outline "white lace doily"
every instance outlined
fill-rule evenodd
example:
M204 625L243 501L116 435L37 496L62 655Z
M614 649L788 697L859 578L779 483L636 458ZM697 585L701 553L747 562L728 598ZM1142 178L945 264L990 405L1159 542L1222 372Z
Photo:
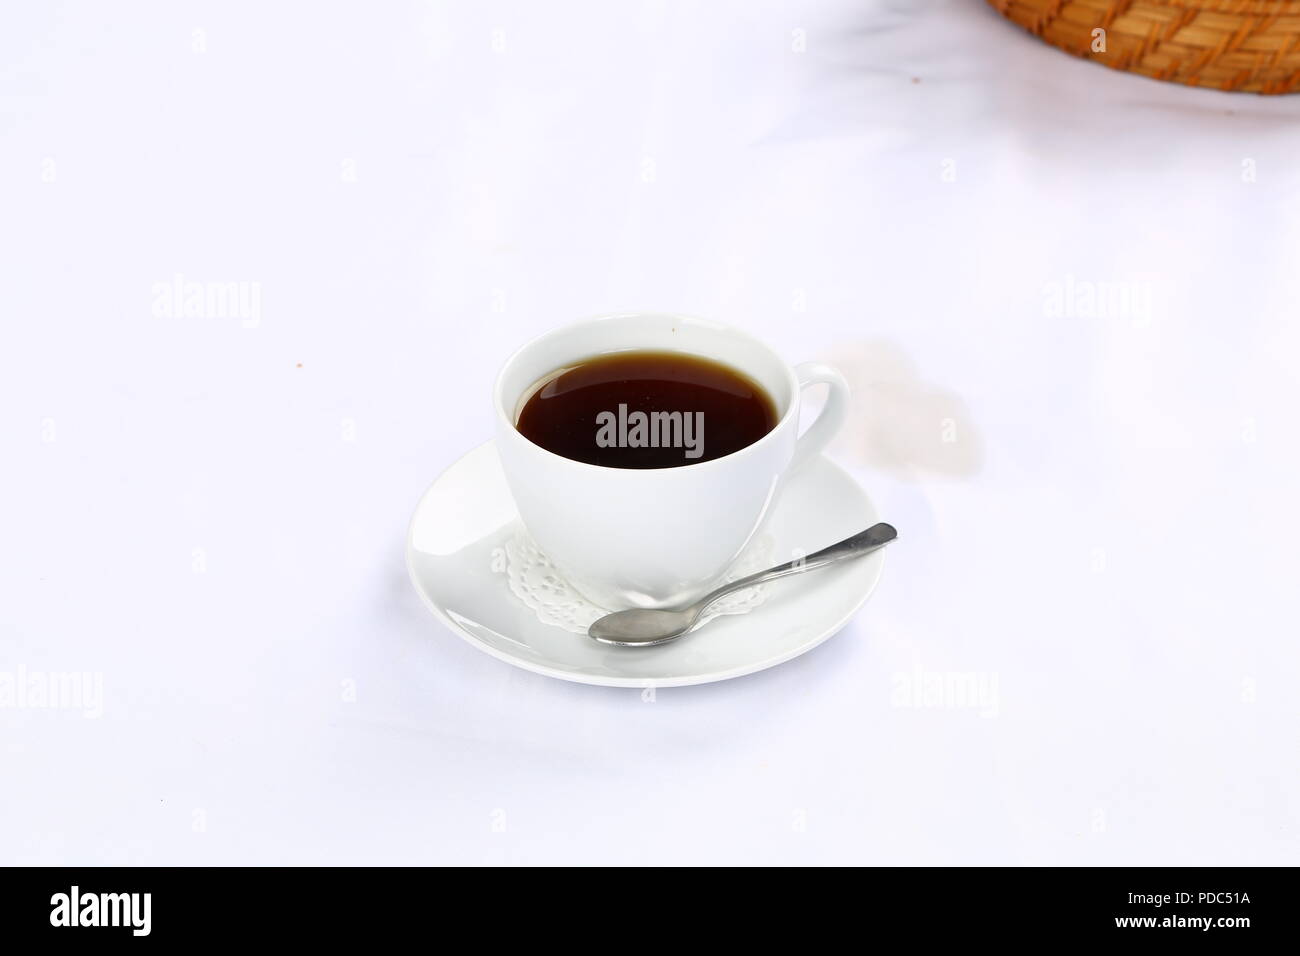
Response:
M519 524L503 548L493 549L492 570L505 576L511 594L533 612L542 623L585 635L590 624L611 611L591 602L573 588L527 534ZM771 566L774 543L769 535L760 535L746 549L725 578L731 581ZM758 585L723 597L710 606L702 619L704 623L720 615L746 613L765 601L764 586Z

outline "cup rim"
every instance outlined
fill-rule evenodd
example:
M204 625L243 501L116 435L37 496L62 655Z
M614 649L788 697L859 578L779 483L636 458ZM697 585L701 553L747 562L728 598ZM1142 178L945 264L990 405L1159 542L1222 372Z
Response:
M658 311L629 311L597 315L552 328L530 339L513 351L498 371L493 388L493 402L498 424L533 449L550 459L580 469L587 469L607 473L628 473L641 475L677 472L691 474L715 464L729 462L770 442L797 417L800 404L800 386L794 368L765 342L748 332L724 323L687 314ZM787 406L771 429L759 439L726 455L700 462L654 469L629 469L578 461L558 454L530 440L520 432L505 406L503 391L507 372L527 352L548 339L586 326L615 321L651 317L664 318L683 323L702 326L744 339L769 354L784 371L790 391L790 399Z

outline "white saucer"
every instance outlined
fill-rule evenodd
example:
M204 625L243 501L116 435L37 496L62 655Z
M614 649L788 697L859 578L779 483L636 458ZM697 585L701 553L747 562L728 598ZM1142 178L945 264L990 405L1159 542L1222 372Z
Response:
M544 675L582 683L627 687L671 687L719 681L763 670L807 652L837 632L867 599L881 576L883 552L765 585L764 603L748 613L720 617L695 632L669 644L645 648L612 647L542 621L512 593L501 565L506 545L518 531L518 517L492 441L473 450L446 470L423 495L413 515L407 541L407 564L413 584L427 606L453 630L476 647L507 662ZM880 520L873 505L851 476L823 457L794 473L761 533L771 537L773 565L827 546Z

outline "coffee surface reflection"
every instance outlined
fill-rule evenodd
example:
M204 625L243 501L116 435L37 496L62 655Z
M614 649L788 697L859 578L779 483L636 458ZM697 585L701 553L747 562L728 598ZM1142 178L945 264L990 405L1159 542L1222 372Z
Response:
M617 468L648 469L679 467L723 457L756 442L774 428L778 419L775 404L763 388L739 370L705 357L670 351L632 350L594 356L558 370L543 378L524 402L515 425L521 434L536 444L556 454L584 463Z

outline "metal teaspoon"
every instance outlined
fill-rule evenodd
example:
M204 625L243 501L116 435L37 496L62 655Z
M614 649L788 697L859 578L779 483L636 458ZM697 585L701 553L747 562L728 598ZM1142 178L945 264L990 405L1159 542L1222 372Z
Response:
M897 537L897 530L886 522L878 524L805 557L724 584L690 605L679 609L628 609L609 614L595 621L588 629L589 636L600 642L622 646L650 646L665 643L684 635L696 627L704 610L715 601L727 594L774 579L823 567L829 564L867 554L879 549Z

